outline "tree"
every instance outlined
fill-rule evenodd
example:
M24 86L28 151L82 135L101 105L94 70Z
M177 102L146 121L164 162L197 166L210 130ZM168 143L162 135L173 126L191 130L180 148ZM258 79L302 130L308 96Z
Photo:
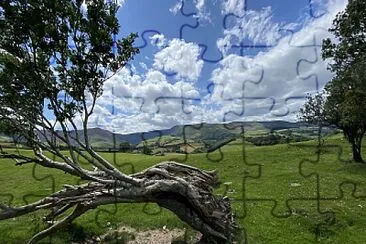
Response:
M336 40L333 42L330 38L323 40L322 53L323 59L330 59L329 69L335 74L333 79L326 84L324 95L310 98L301 112L305 120L309 122L315 122L310 119L313 114L316 121L335 125L342 129L345 136L352 146L353 158L355 162L364 162L361 155L361 143L366 130L366 73L365 69L366 61L366 2L362 0L353 0L348 3L345 11L338 13L333 22L333 27L328 30L334 34Z
M119 150L122 152L130 152L132 147L127 141L124 141L120 143L119 146Z
M318 127L318 147L323 146L325 142L323 138L322 137L322 127L325 125L329 125L326 116L327 118L325 109L324 111L325 100L326 102L325 94L323 93L318 93L313 96L309 95L307 98L307 102L305 103L304 107L300 109L300 114L299 119L307 123L314 125Z
M0 204L0 220L9 219L43 209L51 210L45 219L54 221L49 227L33 236L29 243L37 242L58 229L70 224L73 220L88 211L101 205L116 203L153 202L172 211L180 218L196 229L203 233L204 238L220 242L231 241L237 228L228 199L213 194L212 187L219 181L216 171L205 171L189 166L172 162L163 162L141 172L130 175L125 174L92 149L88 136L88 122L93 113L97 99L102 95L104 82L126 65L138 51L133 45L136 33L114 41L112 37L118 35L119 25L116 16L118 6L111 1L97 0L9 0L0 2L0 93L0 122L17 134L23 136L34 152L34 156L28 156L0 150L0 158L15 160L17 165L34 164L59 170L87 181L85 184L66 187L45 198L24 206L16 207ZM92 170L79 162L82 158L96 169ZM76 117L81 117L81 129L79 132L76 122ZM45 152L52 154L61 161L52 160ZM66 145L67 151L62 151L57 145ZM64 218L60 219L68 210L72 212ZM61 132L56 129L61 127Z
M145 142L143 143L142 152L143 154L150 155L152 154L152 150L151 149L147 144L147 142Z

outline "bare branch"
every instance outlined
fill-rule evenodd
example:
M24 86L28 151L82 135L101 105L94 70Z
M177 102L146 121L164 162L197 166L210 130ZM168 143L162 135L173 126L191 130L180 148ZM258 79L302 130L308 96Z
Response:
M73 212L71 214L60 221L57 222L48 228L38 233L34 236L33 235L32 239L27 243L30 244L36 243L41 240L45 237L49 235L53 232L68 225L69 224L75 219L80 216L84 213L89 210L88 206L86 206L82 204L78 204L75 208Z

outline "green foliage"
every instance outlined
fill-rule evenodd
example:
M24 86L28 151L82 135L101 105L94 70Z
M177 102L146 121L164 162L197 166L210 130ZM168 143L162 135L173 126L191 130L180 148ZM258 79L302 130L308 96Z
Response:
M15 126L24 130L31 129L39 123L46 108L52 110L57 121L64 122L73 118L79 112L92 113L95 101L102 93L104 81L127 63L138 50L132 46L137 34L131 34L125 38L114 41L112 36L118 34L119 26L116 16L118 8L114 1L94 0L85 1L79 0L72 1L54 0L14 0L0 2L0 30L1 34L0 41L0 115L17 122Z
M245 140L252 143L257 146L269 145L273 145L286 142L286 138L283 137L283 136L276 134L268 134L268 135L256 137L249 137L245 138Z
M303 108L300 109L300 113L299 116L300 120L304 121L307 123L316 125L320 126L324 124L326 121L325 122L324 107L325 99L323 94L318 93L314 96L308 96L307 100L308 99Z
M148 155L152 154L152 149L147 145L148 144L144 142L143 145L142 149L142 153Z
M124 141L120 143L119 146L119 150L122 152L130 152L132 147L131 146L128 142Z
M362 0L354 0L349 2L345 11L338 14L333 22L333 27L329 29L336 39L334 42L328 38L323 41L322 55L324 59L330 59L329 69L336 75L325 87L325 95L318 94L314 97L310 97L301 112L301 118L307 122L311 123L320 124L327 123L336 125L343 130L344 134L352 146L355 161L359 162L363 162L360 151L362 139L366 130L366 72L365 68L366 62L366 2Z
M366 2L363 0L353 0L348 3L345 11L338 13L336 17L333 21L333 27L328 30L333 34L337 41L335 42L328 38L323 40L322 55L324 59L332 58L332 62L329 67L331 71L336 73L337 75L341 74L349 68L353 64L363 62L365 57L366 51Z
M84 228L82 226L75 223L73 223L67 227L67 231L70 237L71 241L76 242L80 242L86 239L87 238L87 234L85 232Z

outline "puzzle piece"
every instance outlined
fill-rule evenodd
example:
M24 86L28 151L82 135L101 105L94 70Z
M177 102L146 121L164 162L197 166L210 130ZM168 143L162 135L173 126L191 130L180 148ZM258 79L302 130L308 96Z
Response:
M315 177L318 184L317 193L320 199L333 197L333 199L336 199L338 194L339 194L339 190L337 186L341 186L345 182L351 183L355 186L361 185L361 186L366 184L363 179L354 175L350 174L348 179L341 173L341 169L351 162L343 158L342 159L343 149L338 145L329 145L325 144L327 145L322 145L316 148L315 160L305 159L300 162L299 167L299 172L302 176L307 178L311 177ZM322 183L330 184L334 185L333 192L326 191L321 188ZM319 170L324 168L328 168L328 172L323 170L322 169L323 175L318 174ZM333 158L329 158L329 154L324 154L324 152L335 152L332 154ZM301 147L306 148L306 145Z
M184 33L187 33L186 29L197 30L200 26L200 18L197 14L197 10L196 9L191 11L190 13L186 13L186 9L187 3L192 1L182 0L181 3L180 11L181 15L187 18L193 18L194 22L194 24L184 24L180 26L179 33L179 38L182 39L186 39ZM216 55L219 57L212 58L206 57L206 53L208 52L208 46L203 42L199 42L198 44L201 49L202 49L200 57L202 60L208 63L216 63L222 60L223 59L223 55L220 51L216 49ZM210 41L212 39L206 39L206 41Z
M306 48L311 48L313 53L313 57L300 58L296 64L296 72L298 77L302 80L307 81L314 80L314 85L312 91L317 93L320 89L320 88L324 86L327 80L319 80L318 74L311 69L317 64L319 65L319 50L322 46L318 44L320 42L314 33L312 39L313 39L311 44L307 44L295 45L293 44L293 40L295 33L291 30L285 30L291 33L288 43L290 47L299 48L305 50L309 50ZM296 96L291 96L284 99L284 104L287 104L291 100L298 100L303 103L306 97L305 94L301 95L300 94ZM287 111L284 113L278 113L274 116L284 116L289 114L291 110L286 106ZM302 71L301 67L305 67L305 70L310 70L311 72ZM311 2L308 3L311 4Z
M288 218L292 212L288 203L289 199L295 199L299 198L303 199L314 198L316 197L315 192L316 186L314 181L304 179L299 175L298 175L296 170L298 166L295 161L291 166L288 162L280 159L285 155L274 155L272 156L280 158L274 162L272 158L270 160L262 164L263 166L262 174L260 178L254 178L250 176L244 179L245 193L244 204L250 205L253 202L269 202L273 204L273 208L270 210L272 215L277 218ZM273 183L270 179L274 179L276 183L276 188L270 187ZM289 175L282 181L278 176L280 175ZM253 192L254 189L259 190L260 194Z
M339 204L344 204L342 202L346 196L344 188L348 185L352 187L351 196L355 199L351 202L357 201L361 207L360 203L364 204L366 199L364 183L364 179L351 174L343 175L339 172L344 169L350 161L342 158L343 150L339 145L323 145L319 144L315 149L315 160L306 159L302 160L299 165L299 173L306 178L315 178L317 187L315 200L317 205L316 209L319 214L328 216L326 223L321 223L316 226L316 230L320 231L323 229L327 230L332 228L336 228L337 221L337 217L342 214L343 211L339 209ZM322 238L321 233L315 233L316 239L317 241ZM329 151L335 151L333 154L333 159L329 157ZM329 186L330 184L334 186L333 190ZM306 144L301 147L306 148ZM321 167L324 169L320 171ZM358 193L355 192L357 188ZM325 167L327 171L324 170Z
M364 185L364 182L360 183L353 179L351 180L346 180L341 182L338 186L338 196L329 197L331 196L323 197L321 195L320 200L319 209L327 209L331 208L338 212L346 215L349 213L343 209L346 200L352 199L352 204L360 208L364 207L366 203L366 193ZM351 221L355 216L351 216L351 218L347 221ZM348 223L351 225L353 223ZM350 213L354 215L356 214Z
M318 59L318 54L317 47L314 45L312 49L314 53L314 57L313 60L306 58L302 58L297 61L296 69L297 77L304 81L313 83L315 85L308 86L307 91L318 92L323 85L327 82L323 80L321 86L317 73L308 73L304 76L301 71L301 67L304 67L305 64L309 65L313 65L318 64L319 60ZM273 108L272 114L276 117L283 117L291 114L292 113L297 112L297 108L299 103L301 104L305 102L306 95L304 90L303 94L293 95L294 96L289 96L283 99L276 99L276 104ZM300 48L308 48L308 46L304 46ZM280 109L276 109L279 104ZM312 70L310 67L308 70Z
M157 39L153 42L152 37L155 35L163 35L162 33L157 30L149 29L148 30L144 30L139 38L137 38L136 45L135 47L139 49L140 51L144 49L145 48L149 47L149 43L154 43L155 46L159 45L159 40ZM176 73L178 72L168 72L163 69L160 71L165 74L165 75L169 77L173 77L178 74ZM162 49L163 49L168 47L168 43L167 45L166 43L158 47Z
M295 162L290 164L292 156L295 152L296 156L307 155L303 152L282 150L268 159L264 158L265 163L262 164L262 174L258 177L248 176L244 177L243 186L244 184L243 199L233 199L234 202L238 201L243 203L243 217L247 223L253 221L251 214L256 213L263 210L263 205L271 213L272 217L264 215L271 225L287 225L282 219L294 218L299 215L305 216L309 213L316 211L320 214L322 221L313 228L320 229L325 225L333 225L335 220L335 215L333 211L329 210L324 211L320 209L319 181L308 178L304 178L302 174L297 174L297 167L301 171L301 162L300 166ZM306 205L305 209L295 205L301 203ZM259 236L252 233L255 237L250 237L258 240ZM317 235L311 239L316 241ZM289 146L282 145L283 149ZM291 225L285 228L292 228ZM276 187L271 186L275 183Z
M184 148L183 152L186 156L186 160L188 160L188 155L191 153L206 153L206 157L210 162L215 163L221 162L224 158L224 155L220 148L236 139L238 135L238 131L231 131L224 126L226 125L217 125L213 128L209 125L205 123L199 123L201 124L188 125L184 125L182 130L183 138L184 143L188 146Z

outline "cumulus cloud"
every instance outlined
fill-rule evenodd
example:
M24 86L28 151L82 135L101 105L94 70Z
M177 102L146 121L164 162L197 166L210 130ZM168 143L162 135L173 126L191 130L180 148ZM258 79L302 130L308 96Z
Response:
M192 82L186 82L181 80L173 83L169 82L164 74L157 70L152 69L148 70L146 74L131 73L128 68L124 68L104 84L104 92L98 101L98 106L94 113L94 117L99 117L99 120L93 120L93 123L98 123L98 126L110 129L124 133L166 128L184 121L184 111L182 111L182 101L186 98L190 98L185 101L185 110L192 110L192 100L200 98L199 92Z
M195 103L200 100L200 94L195 84L201 72L203 65L203 61L199 59L200 51L198 45L191 43L187 43L182 40L174 39L169 41L162 35L156 35L151 38L151 41L163 47L163 43L167 46L156 52L150 68L146 63L140 62L139 64L145 71L139 73L135 67L131 65L122 69L104 84L103 90L103 94L99 99L91 123L95 126L101 127L121 133L126 133L166 128L178 124L184 123L188 121L195 121L197 122L202 120L202 110L195 109ZM164 72L176 74L173 76L167 76Z
M125 0L117 0L117 3L119 6L123 6L125 4Z
M203 66L203 60L199 59L200 53L200 49L198 45L193 43L186 43L184 40L174 39L169 42L167 47L155 54L154 59L154 63L153 65L155 69L162 70L169 73L177 73L177 78L185 78L189 80L193 81L197 80L201 73Z
M201 23L205 22L206 21L211 21L210 17L210 13L208 10L206 0L193 0L193 4L195 9L195 14L192 16L195 18L199 18ZM185 0L180 0L174 4L169 10L169 11L175 15L180 11L183 5L183 1Z
M156 46L161 49L162 48L166 46L167 41L164 35L162 34L156 34L150 37L150 42L151 44Z
M245 0L225 0L222 4L222 14L227 14L231 13L240 16L244 15L245 11Z
M254 45L272 45L276 44L278 40L282 37L281 29L287 29L294 28L295 23L278 23L273 21L273 15L272 10L270 6L268 6L259 11L248 10L235 16L231 16L228 18L227 27L223 32L224 37L217 39L217 46L224 54L230 49L232 45L239 45L243 42Z
M205 22L206 21L211 22L210 12L208 11L205 0L194 0L194 2L196 10L196 15L193 17L196 17L200 19L201 24Z
M267 111L263 110L263 115L269 118L287 116L286 119L294 119L294 114L304 102L303 98L307 93L315 91L322 88L331 78L332 74L326 69L327 63L322 60L320 47L322 39L329 36L327 29L331 24L335 14L344 9L345 5L345 1L334 1L328 7L329 14L325 15L320 18L310 22L298 32L289 35L279 40L277 45L273 48L266 52L261 52L253 57L243 57L231 54L225 57L220 63L218 68L213 71L211 79L215 86L211 102L216 103L225 103L243 96L246 97L245 102L253 101L257 103L262 102L268 107ZM257 117L261 115L260 110L255 110ZM250 110L246 109L246 115L250 114ZM274 104L270 102L264 102L274 100ZM273 105L272 112L269 111ZM263 78L261 75L263 71Z
M180 0L176 2L177 3L173 5L169 10L169 11L175 15L179 12L182 6L183 2L183 0Z
M184 124L206 122L212 123L235 120L269 120L278 119L295 120L295 114L304 102L304 96L309 92L313 92L321 88L331 79L332 75L326 68L327 64L320 57L320 48L321 40L329 35L327 28L329 28L336 13L345 8L346 1L334 0L327 7L328 14L314 20L305 22L301 30L284 37L280 36L276 42L276 46L264 52L260 52L254 56L248 57L231 54L227 54L221 62L212 70L210 80L214 85L210 93L203 98L204 92L197 87L204 63L199 57L200 51L198 45L177 39L167 40L162 36L153 37L152 41L165 41L167 45L156 53L150 67L146 64L140 64L146 70L142 73L132 72L126 68L122 69L119 73L105 83L103 95L98 103L93 122L105 128L121 133L127 133L168 128L178 124ZM269 34L279 28L279 24L273 24L270 9L265 9L253 16L254 20L247 19L233 24L229 29L233 31L245 24L252 23L259 26L268 25L263 33L255 33L255 28L260 32L260 27L248 27L253 29L244 33L238 32L236 38L244 38L256 41L275 40L277 36ZM228 9L240 1L226 1ZM176 73L176 76L167 76L166 73Z

